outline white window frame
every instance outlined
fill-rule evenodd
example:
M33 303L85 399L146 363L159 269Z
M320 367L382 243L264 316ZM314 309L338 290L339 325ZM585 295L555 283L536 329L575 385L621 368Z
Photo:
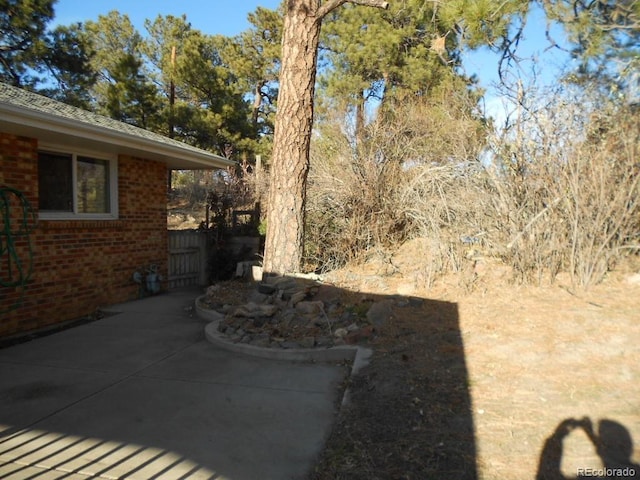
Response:
M46 153L68 155L72 156L72 165L73 211L55 211L39 210L38 215L39 219L48 220L115 220L119 218L118 207L118 159L117 155L111 155L86 149L70 148L67 146L43 143L38 145L38 153ZM87 157L99 160L107 161L109 165L109 189L110 209L110 213L78 213L77 171L77 161L78 157Z

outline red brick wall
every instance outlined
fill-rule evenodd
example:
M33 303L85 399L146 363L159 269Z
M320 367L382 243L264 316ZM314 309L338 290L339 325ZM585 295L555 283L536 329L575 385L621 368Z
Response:
M139 286L132 281L133 272L157 263L161 275L167 277L166 169L164 163L121 155L118 160L118 185L119 219L112 220L37 220L30 235L33 253L33 272L22 299L20 288L0 287L0 337L40 328L92 314L99 307L136 298ZM38 205L37 168L37 140L0 133L0 186L7 186L21 191L36 210ZM25 265L29 257L26 239L20 236L16 250ZM0 282L6 282L9 276L6 251L0 257ZM12 224L16 230L23 209L12 199L11 208ZM0 237L0 254L6 246L5 239ZM15 278L16 270L14 261L11 268ZM0 232L5 228L0 222Z

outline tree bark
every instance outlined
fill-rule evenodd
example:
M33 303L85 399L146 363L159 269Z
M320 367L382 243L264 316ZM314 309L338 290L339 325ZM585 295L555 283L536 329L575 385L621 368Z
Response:
M263 268L264 272L281 275L300 271L302 262L304 226L304 206L306 198L307 175L309 167L309 152L313 114L313 99L315 88L317 53L320 31L320 24L316 14L319 0L289 1L284 22L282 46L282 60L270 176L266 242Z
M304 212L309 161L309 152L313 122L315 85L318 47L322 18L331 11L350 0L329 0L324 3L320 0L287 0L283 30L280 81L270 173L270 186L267 217L267 228L263 271L268 274L283 275L300 271L302 266L304 231ZM388 3L378 0L351 0L351 3L386 8Z
M262 97L262 89L266 83L265 81L261 81L255 86L254 93L254 97L252 109L252 125L258 132L258 122L260 110L262 103L263 98Z

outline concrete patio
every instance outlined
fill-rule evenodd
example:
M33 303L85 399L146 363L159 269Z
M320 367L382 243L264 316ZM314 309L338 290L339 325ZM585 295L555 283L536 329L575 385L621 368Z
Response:
M181 479L278 480L307 478L330 430L342 394L341 385L348 371L344 366L319 363L298 363L256 358L221 350L204 339L204 322L195 316L191 307L198 291L181 291L105 308L119 314L0 350L0 478L13 480L92 479Z

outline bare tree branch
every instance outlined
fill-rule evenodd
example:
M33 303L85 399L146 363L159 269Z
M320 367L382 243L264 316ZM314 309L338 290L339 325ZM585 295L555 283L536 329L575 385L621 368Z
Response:
M317 16L318 20L322 20L326 15L337 8L346 3L354 3L352 4L367 6L385 9L387 9L389 5L387 1L379 0L330 0L325 3L318 9Z

